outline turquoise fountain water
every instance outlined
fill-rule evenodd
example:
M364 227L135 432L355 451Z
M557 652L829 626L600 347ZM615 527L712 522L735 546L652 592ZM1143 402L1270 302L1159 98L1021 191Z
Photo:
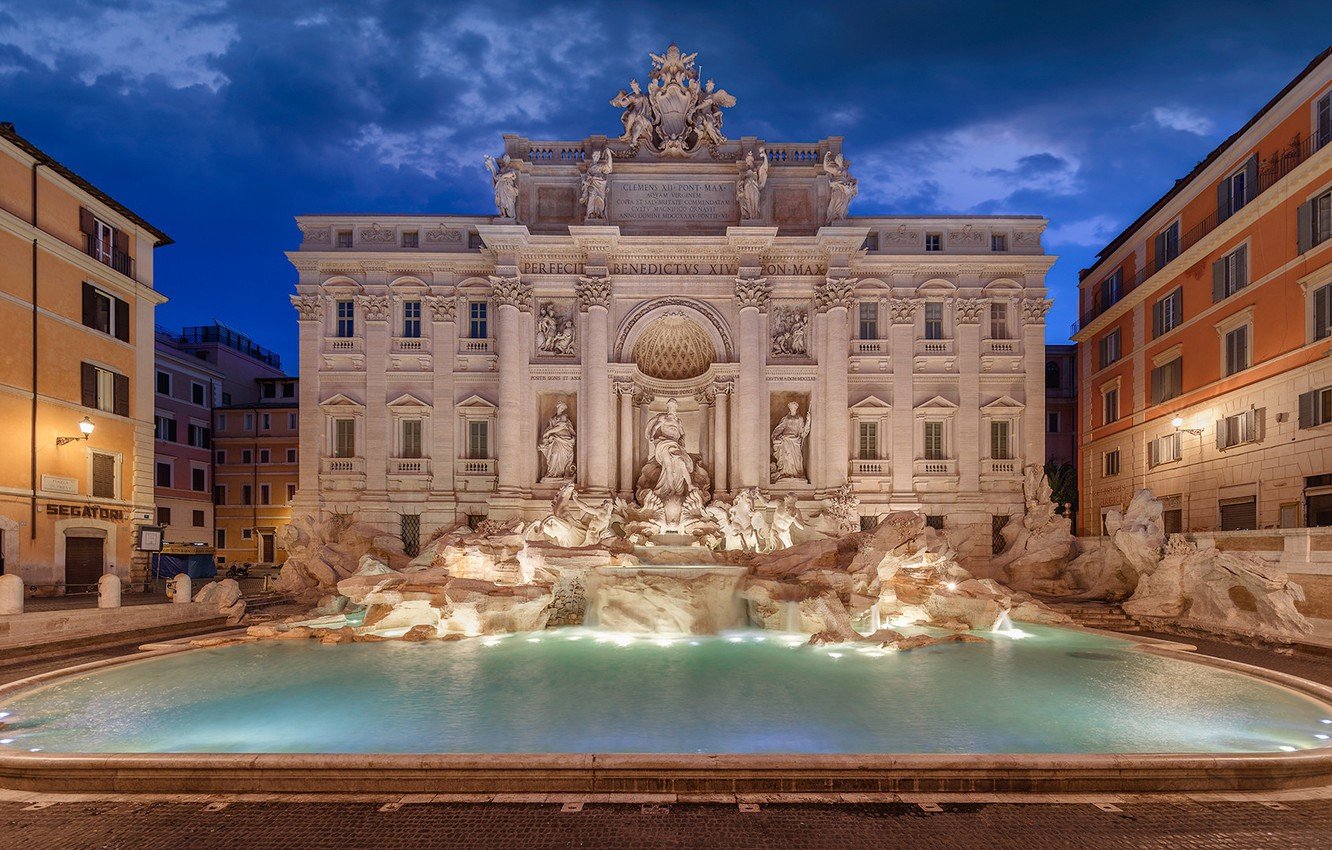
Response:
M579 628L451 642L321 645L311 642L272 641L189 652L106 668L62 681L1 704L0 746L48 752L305 752L973 753L1276 752L1323 746L1332 730L1332 713L1307 697L1245 676L1134 650L1125 640L1025 624L1017 635L992 634L986 644L951 644L895 654L868 645L804 646L805 636L748 630L712 637L632 637Z

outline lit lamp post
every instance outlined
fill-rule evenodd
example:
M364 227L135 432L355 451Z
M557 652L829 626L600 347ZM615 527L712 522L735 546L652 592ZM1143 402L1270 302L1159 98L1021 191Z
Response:
M57 446L62 446L72 442L81 441L87 441L90 437L95 427L89 416L85 416L78 426L81 433L79 436L58 437L56 441Z
M1188 429L1182 428L1183 420L1180 416L1176 416L1172 419L1171 424L1176 432L1188 433L1192 435L1200 437L1203 433L1203 429Z

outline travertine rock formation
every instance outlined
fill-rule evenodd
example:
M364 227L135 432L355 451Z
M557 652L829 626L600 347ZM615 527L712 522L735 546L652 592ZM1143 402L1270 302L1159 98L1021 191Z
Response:
M1043 468L1035 464L1025 467L1023 485L1025 509L1021 520L1011 523L1000 532L1005 541L1005 549L991 560L991 574L1001 577L1007 585L1025 591L1057 596L1069 594L1078 588L1067 571L1073 542L1070 518L1058 514L1056 505L1051 498L1052 492Z
M322 516L301 516L279 531L282 547L287 551L287 558L274 585L277 591L290 594L298 600L311 602L333 591L339 581L352 573L362 555L372 554L380 560L405 567L407 559L397 538L384 534L373 526L359 522L350 514L327 514Z
M244 616L246 607L238 582L232 579L221 579L207 584L194 595L193 601L197 603L215 604L222 614L226 616L229 624L234 625L239 623Z

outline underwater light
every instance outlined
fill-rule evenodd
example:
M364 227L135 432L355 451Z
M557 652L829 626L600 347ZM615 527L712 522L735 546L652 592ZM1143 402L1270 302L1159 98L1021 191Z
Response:
M8 745L13 743L15 739L11 738L0 739L0 745Z
M0 713L0 721L11 716L10 712L6 711Z
M1296 747L1285 745L1277 747L1282 751L1287 752L1296 752Z
M1328 740L1330 736L1327 734L1317 733L1313 735L1316 739L1323 740Z
M946 589L950 591L957 591L957 586L956 582L950 581L945 584Z
M612 639L616 645L622 648L627 647L633 643L634 639L627 635L615 635Z
M843 653L833 652L828 653L828 657L835 659L841 659Z
M29 752L40 752L42 748L39 747L29 748Z
M542 639L535 637L527 638L527 642L532 643L540 643Z

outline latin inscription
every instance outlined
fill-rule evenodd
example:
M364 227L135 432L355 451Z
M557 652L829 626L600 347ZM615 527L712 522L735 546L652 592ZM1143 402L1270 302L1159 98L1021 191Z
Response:
M735 184L731 182L695 182L633 179L613 183L611 190L611 219L621 221L664 221L731 222L739 220Z

